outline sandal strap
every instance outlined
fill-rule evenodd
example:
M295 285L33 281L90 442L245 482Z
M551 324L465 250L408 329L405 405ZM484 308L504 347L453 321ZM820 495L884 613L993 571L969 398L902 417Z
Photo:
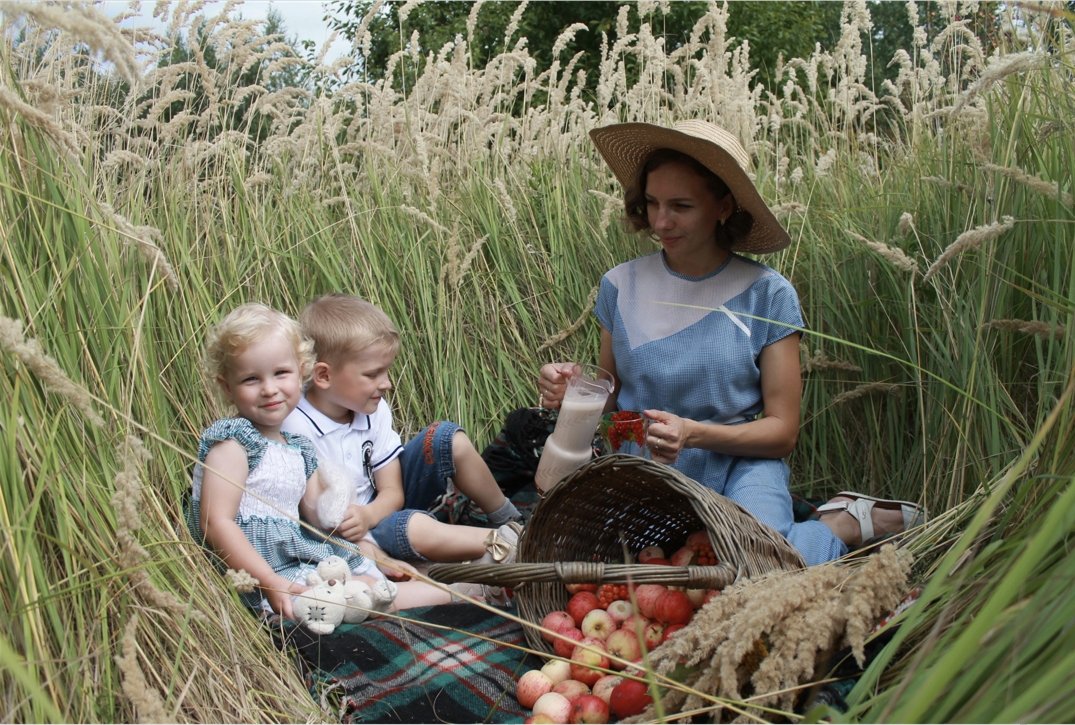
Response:
M852 501L841 501L826 503L817 508L819 515L824 513L840 511L845 511L850 514L859 522L861 534L861 540L865 541L874 537L874 527L872 521L872 511L875 501L866 499L860 498Z

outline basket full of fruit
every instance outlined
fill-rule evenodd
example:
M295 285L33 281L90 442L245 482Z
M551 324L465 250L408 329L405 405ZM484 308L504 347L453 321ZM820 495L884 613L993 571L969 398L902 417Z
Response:
M690 479L670 467L636 456L617 454L597 458L564 479L538 505L520 537L515 564L501 565L433 565L428 574L439 581L472 581L514 587L520 618L558 633L573 629L569 637L581 640L589 629L606 641L630 616L645 617L654 626L649 646L670 627L685 623L706 597L732 583L738 576L753 577L775 570L796 570L805 566L801 556L783 537L757 520L737 504ZM525 634L532 649L569 658L575 643L546 635L528 626ZM640 622L632 619L629 630Z

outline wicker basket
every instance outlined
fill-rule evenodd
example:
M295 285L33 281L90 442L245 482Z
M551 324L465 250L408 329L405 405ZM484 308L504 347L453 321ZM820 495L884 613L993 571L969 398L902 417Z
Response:
M443 582L470 581L514 586L521 618L537 624L551 611L564 609L569 598L564 583L602 582L621 583L629 579L636 584L651 582L720 589L733 581L739 573L750 578L773 570L796 570L806 566L798 552L780 535L758 521L737 504L690 479L670 467L632 455L608 455L594 460L563 480L539 504L521 536L515 565L435 565L429 569L430 577ZM623 566L624 548L633 553L653 544L666 549L680 546L691 533L707 529L719 565L709 567ZM537 631L527 627L526 636L532 648L552 654L552 648Z

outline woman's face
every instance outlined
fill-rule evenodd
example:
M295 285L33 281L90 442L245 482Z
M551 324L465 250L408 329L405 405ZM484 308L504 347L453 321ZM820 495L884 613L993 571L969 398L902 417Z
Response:
M735 201L730 193L722 200L716 199L702 178L686 165L669 162L653 170L647 176L645 194L648 222L661 243L670 267L677 272L709 266L714 260L722 263L729 253L716 244L716 228L733 212Z

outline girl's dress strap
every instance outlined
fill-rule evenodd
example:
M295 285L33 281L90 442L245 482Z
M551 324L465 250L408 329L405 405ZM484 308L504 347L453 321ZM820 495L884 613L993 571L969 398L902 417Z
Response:
M300 449L303 459L306 478L308 479L318 467L316 452L311 440L304 435L295 433L289 433L285 431L283 434L289 445L296 446Z
M223 419L217 421L204 431L200 439L198 457L200 462L204 463L210 450L218 443L231 439L236 440L246 452L247 456L248 470L253 471L261 461L269 442L253 425L249 420L240 417Z

